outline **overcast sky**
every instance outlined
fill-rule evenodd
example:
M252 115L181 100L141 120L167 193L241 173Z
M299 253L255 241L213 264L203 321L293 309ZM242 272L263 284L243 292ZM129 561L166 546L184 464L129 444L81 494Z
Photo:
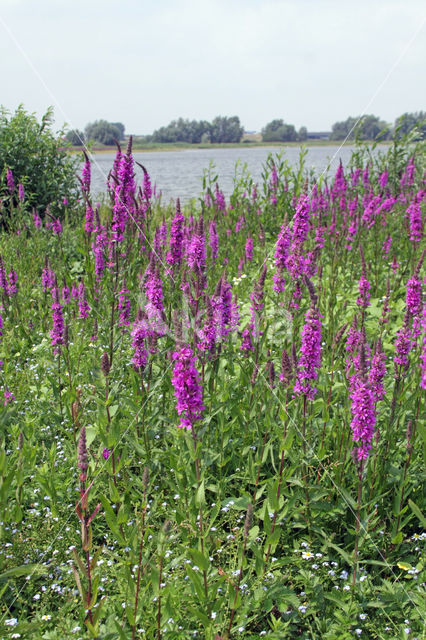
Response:
M281 118L297 127L304 125L310 130L329 130L334 122L363 113L374 113L390 123L403 112L426 110L426 7L423 0L121 0L0 0L0 57L1 79L0 104L13 111L22 102L27 110L42 114L50 104L54 106L57 127L66 122L72 127L83 128L89 122L99 119L124 122L127 133L148 133L178 117L212 120L216 115L238 115L246 130L259 130L272 119Z

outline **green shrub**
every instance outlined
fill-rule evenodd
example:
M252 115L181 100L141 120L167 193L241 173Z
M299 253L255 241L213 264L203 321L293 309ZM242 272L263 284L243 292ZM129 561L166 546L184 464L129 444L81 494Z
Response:
M17 186L21 182L25 188L26 203L35 208L42 214L49 204L52 214L60 216L64 209L64 198L70 206L76 201L78 193L78 184L76 173L77 158L70 155L66 150L61 132L55 134L51 129L53 118L53 109L49 108L39 123L35 115L28 113L21 104L12 116L4 107L0 106L0 196L2 200L11 198L10 212L18 197ZM6 182L6 173L8 168L12 171L17 192L10 195Z

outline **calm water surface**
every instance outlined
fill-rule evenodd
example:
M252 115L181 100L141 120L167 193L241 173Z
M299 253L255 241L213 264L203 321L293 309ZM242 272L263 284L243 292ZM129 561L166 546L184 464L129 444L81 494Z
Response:
M213 161L220 186L227 197L232 193L236 163L246 164L248 171L255 181L261 183L261 175L269 153L283 152L283 156L291 165L298 166L300 149L296 147L281 149L277 147L260 147L262 148L192 149L169 152L134 152L134 160L144 165L151 177L152 183L162 195L162 201L167 202L178 197L184 202L201 194L203 173ZM327 147L308 147L305 169L314 168L317 175L325 171L330 164L329 172L334 173L341 158L344 165L348 163L354 147L325 146ZM105 192L107 176L112 167L115 153L102 153L93 155L92 174L92 191L94 195ZM136 166L136 174L139 185L142 180L142 170Z

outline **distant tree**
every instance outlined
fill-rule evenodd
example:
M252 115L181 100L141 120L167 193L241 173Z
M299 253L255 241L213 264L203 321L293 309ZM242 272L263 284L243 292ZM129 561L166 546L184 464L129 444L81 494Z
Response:
M71 145L76 146L83 146L85 142L85 137L83 132L79 130L75 129L68 131L66 135L66 139Z
M212 121L211 128L211 143L239 143L244 133L244 128L242 127L238 116L226 117L218 116Z
M188 120L187 119L180 118L169 123L171 124L162 127L152 133L152 140L155 142L166 143L185 142L191 144L196 144L201 142L202 136L206 133L210 134L211 125L205 121Z
M376 116L372 115L365 115L358 117L348 117L345 121L337 122L332 126L331 140L341 140L346 138L352 140L356 138L362 140L374 140L379 138L386 139L390 136L389 132L381 133L387 128L387 124Z
M85 135L87 140L93 140L102 144L108 145L112 145L116 140L120 140L120 129L105 120L99 120L89 124L85 127Z
M266 125L262 130L262 140L265 142L282 142L295 141L298 139L298 135L294 126L294 125L285 124L282 119L275 119Z
M422 111L418 111L420 112L405 113L395 120L395 129L397 129L399 135L405 135L409 133L417 127L419 133L419 137L424 138L426 135L426 113Z
M239 142L243 134L243 129L237 116L229 117L224 117L218 116L210 123L206 121L199 121L180 118L172 121L169 125L161 127L153 132L152 139L154 142L167 143L184 142L190 144L198 144L207 141L219 143L224 142Z
M303 126L299 129L298 136L298 140L301 141L306 141L307 139L307 128L304 126Z
M109 124L115 127L119 130L120 134L119 141L124 140L125 136L125 126L123 123L119 122L114 122Z

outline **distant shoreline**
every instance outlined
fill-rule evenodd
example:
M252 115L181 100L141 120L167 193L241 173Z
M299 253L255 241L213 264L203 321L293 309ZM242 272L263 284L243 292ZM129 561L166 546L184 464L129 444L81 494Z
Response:
M354 141L347 141L343 143L339 141L313 139L302 142L250 142L236 143L202 144L170 143L156 143L138 144L137 140L133 142L132 149L135 152L173 152L185 150L197 150L242 148L240 149L274 147L280 148L291 147L305 147L350 146L354 146ZM89 147L90 153L114 153L117 148L115 145L101 145ZM70 153L82 153L84 148L77 146L69 148ZM120 143L123 151L127 144L127 139ZM382 142L377 145L384 146L388 146L390 142ZM372 143L375 141L364 141Z

